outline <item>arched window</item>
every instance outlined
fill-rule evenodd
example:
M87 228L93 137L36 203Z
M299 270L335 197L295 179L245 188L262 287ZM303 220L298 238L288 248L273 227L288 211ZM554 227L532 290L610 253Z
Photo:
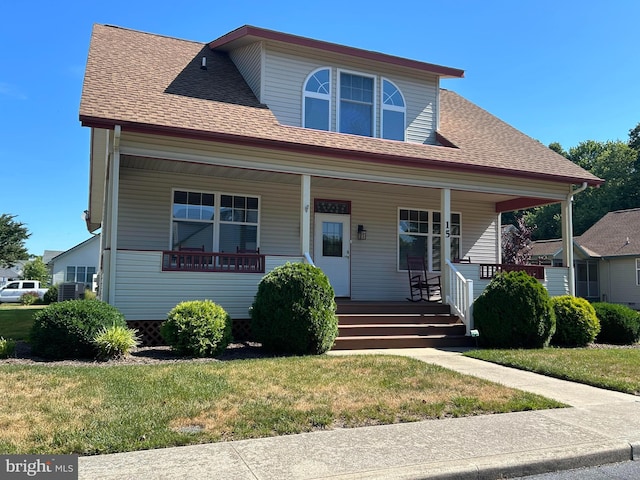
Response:
M396 85L387 79L383 79L382 84L382 109L381 116L382 120L381 131L382 138L396 140L405 141L405 136L406 108L404 98L402 94Z
M308 76L305 85L303 94L304 98L303 105L303 127L329 131L330 126L331 73L329 68L322 68L314 71Z

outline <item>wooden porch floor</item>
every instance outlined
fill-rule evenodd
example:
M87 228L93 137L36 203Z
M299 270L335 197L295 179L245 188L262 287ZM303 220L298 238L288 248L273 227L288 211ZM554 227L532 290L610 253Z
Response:
M437 348L473 346L472 339L465 335L466 327L456 315L451 314L449 306L438 302L371 302L353 301L346 299L336 299L339 322L339 334L332 349L337 350L408 348Z

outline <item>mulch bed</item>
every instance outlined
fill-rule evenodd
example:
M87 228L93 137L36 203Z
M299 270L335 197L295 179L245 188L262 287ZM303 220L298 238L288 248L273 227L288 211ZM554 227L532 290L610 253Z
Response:
M37 365L60 366L107 366L161 364L169 364L185 362L201 362L224 361L270 357L270 355L261 348L260 344L252 342L234 343L230 344L221 356L214 358L202 358L184 357L177 354L168 346L139 347L133 350L130 355L122 358L105 361L99 361L88 359L49 360L33 355L29 343L19 341L16 345L16 349L12 357L5 359L0 359L0 365Z

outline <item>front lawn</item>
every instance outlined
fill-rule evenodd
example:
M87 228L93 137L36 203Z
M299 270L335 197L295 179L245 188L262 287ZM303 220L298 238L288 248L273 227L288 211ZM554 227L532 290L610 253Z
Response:
M607 389L633 394L640 395L640 348L612 348L552 348L525 350L476 350L465 353L465 355L475 358L551 376Z
M36 312L45 307L45 305L40 305L24 306L13 303L2 303L0 306L0 337L9 338L16 340L21 340L28 341L30 330L33 324L33 317Z
M405 357L364 355L343 357L331 356L274 358L251 360L188 362L163 365L95 366L24 366L7 363L0 366L0 453L64 453L97 454L280 435L327 429L561 407L559 403L533 394L508 388Z

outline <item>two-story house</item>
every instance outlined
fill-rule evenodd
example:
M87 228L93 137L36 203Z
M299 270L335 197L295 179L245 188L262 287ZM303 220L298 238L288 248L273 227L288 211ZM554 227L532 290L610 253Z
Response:
M311 261L327 273L337 296L357 301L407 301L407 255L424 256L430 271L443 274L442 299L464 317L469 307L459 298L478 295L488 280L481 278L481 264L500 264L500 213L553 202L563 204L564 243L571 244L571 196L601 180L453 92L440 88L441 78L463 78L461 70L245 25L207 44L98 24L92 34L80 108L81 125L91 128L90 194L87 223L91 232L101 228L100 296L120 309L129 321L149 333L180 300L210 298L224 307L236 322L246 320L260 279L269 270L288 261ZM563 262L568 267L548 268L541 279L550 290L560 294L571 291L572 261ZM454 264L452 260L470 258L472 263Z

